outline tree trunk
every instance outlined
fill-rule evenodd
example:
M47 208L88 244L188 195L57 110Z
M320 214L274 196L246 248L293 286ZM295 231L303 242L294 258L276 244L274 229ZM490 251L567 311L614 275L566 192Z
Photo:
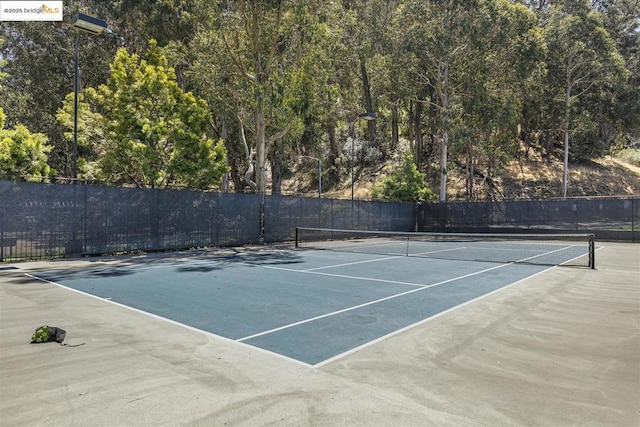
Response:
M440 197L441 202L446 202L447 175L447 154L449 134L448 128L449 124L448 116L449 100L448 88L449 78L449 70L448 63L444 63L444 76L443 83L444 85L442 97L442 109L445 116L442 139L441 156L441 174Z
M544 156L545 158L549 158L552 154L554 146L554 136L553 131L549 130L545 130L544 132L543 130L544 138Z
M565 96L565 109L564 132L564 160L562 190L562 199L566 201L568 186L568 172L569 150L569 136L570 114L571 81L570 74L567 75L567 80Z
M232 162L230 165L231 170L230 171L231 179L233 183L233 187L235 192L242 192L245 186L244 177L242 172L238 166L237 162Z
M256 168L255 172L256 176L256 190L260 193L265 193L266 189L266 177L265 173L266 157L266 128L261 95L256 95L256 105L254 111L255 137L256 155Z
M283 143L282 139L278 139L274 147L273 159L271 163L272 187L272 194L281 194L282 179L283 159Z
M327 125L327 132L329 144L329 153L327 163L327 177L324 184L326 188L330 188L334 185L338 183L339 179L339 174L337 168L336 162L340 154L337 141L335 124L332 122Z
M411 152L416 160L416 164L418 164L417 160L415 142L415 127L414 122L415 124L414 111L414 105L413 101L409 101L408 112L408 129L407 136L409 140L409 147Z
M441 168L441 174L440 197L440 201L445 203L446 199L447 177L447 160L448 136L448 130L443 130L441 152L441 162L440 160Z
M360 54L359 57L360 61L360 65L361 75L363 83L363 91L366 108L366 112L370 113L374 113L371 94L370 87L366 65L366 60L363 54ZM369 147L373 147L375 143L376 135L376 120L368 120L367 123L368 129L368 133Z
M422 157L424 150L424 141L422 129L422 121L424 108L422 102L417 102L415 110L414 124L415 134L415 151L414 156L416 165L420 165L424 159Z
M469 200L474 200L474 168L473 149L471 143L468 142L466 145L466 162L465 166L466 178L466 195Z
M392 131L392 145L391 149L393 152L397 148L399 141L399 114L398 112L400 99L395 99L392 105L392 117L391 121ZM383 153L386 159L388 153L384 152Z

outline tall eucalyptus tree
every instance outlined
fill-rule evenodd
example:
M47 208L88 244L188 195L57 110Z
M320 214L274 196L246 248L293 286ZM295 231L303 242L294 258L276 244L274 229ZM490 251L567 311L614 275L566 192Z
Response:
M589 109L580 111L578 103L595 88L605 89L627 72L623 59L617 50L614 42L607 30L602 26L602 17L599 12L593 10L587 0L552 5L548 20L543 28L549 52L548 64L549 74L549 89L555 94L556 108L562 112L558 124L563 136L564 156L564 163L562 183L562 197L566 199L568 191L568 177L570 146L570 133L576 128L572 122Z

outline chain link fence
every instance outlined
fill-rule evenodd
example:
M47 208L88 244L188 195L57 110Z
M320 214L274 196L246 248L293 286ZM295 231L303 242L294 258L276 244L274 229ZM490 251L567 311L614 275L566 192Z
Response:
M67 184L52 184L0 181L0 261L54 258L58 257L144 251L159 251L206 247L222 247L294 241L296 226L330 226L368 230L382 229L400 231L411 231L415 229L415 206L411 203L390 203L280 196L262 196L257 194L211 193L150 189L138 189Z
M640 242L640 198L596 198L592 199L512 201L490 202L458 202L423 204L418 207L418 230L423 231L478 232L527 232L554 233L577 232L594 233L597 240L614 240L634 242Z
M225 247L294 241L296 227L309 227L339 229L401 231L498 232L595 233L597 239L640 242L640 198L488 202L461 202L416 204L285 196L261 196L257 194L193 192L188 191L107 187L76 184L52 184L0 181L0 261L6 261L146 251L159 251L207 247Z

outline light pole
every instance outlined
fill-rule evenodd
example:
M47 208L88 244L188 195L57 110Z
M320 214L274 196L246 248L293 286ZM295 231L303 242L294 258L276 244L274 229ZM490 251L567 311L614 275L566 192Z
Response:
M79 31L77 31L75 37L74 62L74 119L73 142L74 146L73 167L73 176L74 182L76 182L78 173L77 165L78 157L78 103L79 81L79 67L78 63L79 51ZM80 13L71 19L72 26L77 30L81 30L96 35L102 33L107 27L107 23L103 20Z
M322 196L322 164L320 159L319 158L311 157L313 156L300 155L299 158L306 158L314 160L316 160L318 165L318 197L321 198Z
M351 200L354 201L354 184L355 180L354 177L355 155L355 148L354 144L355 136L355 121L351 121L351 129L352 133L351 138ZM376 115L372 112L365 112L367 113L362 113L358 115L357 119L368 121L376 120Z

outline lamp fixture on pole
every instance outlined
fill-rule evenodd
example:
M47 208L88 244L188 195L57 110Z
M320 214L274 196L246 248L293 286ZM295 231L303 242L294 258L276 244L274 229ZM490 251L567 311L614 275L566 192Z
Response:
M78 13L77 15L72 18L71 22L74 28L96 35L102 33L107 27L106 21L87 15L82 13Z
M74 59L74 118L73 141L74 150L73 159L73 175L74 183L78 175L77 161L78 163L78 103L79 81L79 64L78 60L79 54L79 31L77 31L75 36ZM71 23L75 29L87 32L96 35L104 31L107 27L107 23L103 20L85 14L79 13L71 19Z

